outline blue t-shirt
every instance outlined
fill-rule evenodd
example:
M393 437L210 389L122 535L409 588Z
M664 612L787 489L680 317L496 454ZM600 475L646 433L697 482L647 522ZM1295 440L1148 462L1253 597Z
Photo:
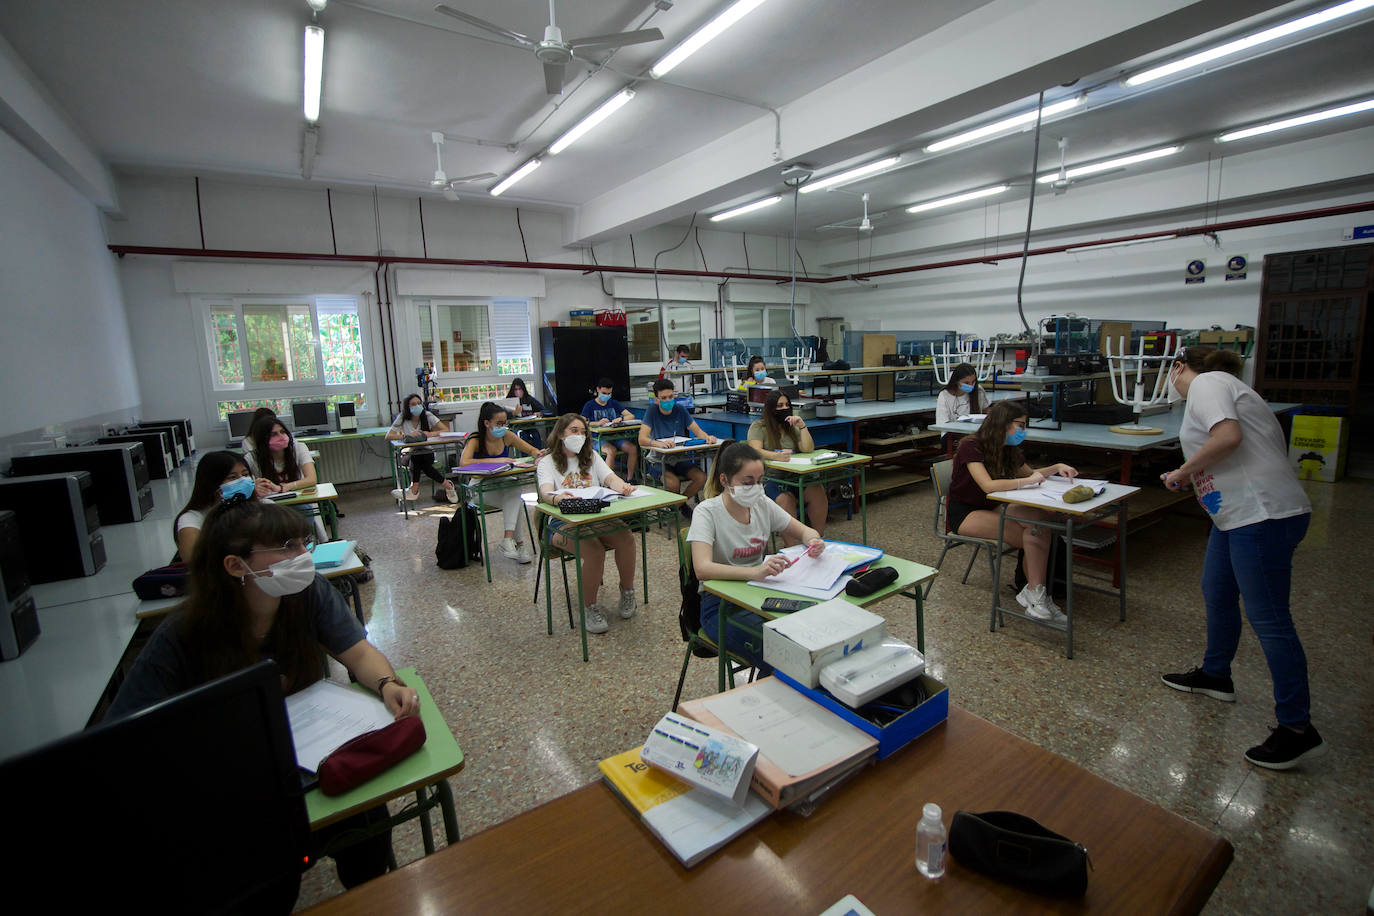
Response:
M602 420L617 420L625 409L613 397L604 406L594 399L587 401L581 410L581 415L589 421Z
M659 408L656 401L646 412L644 422L648 425L651 438L657 440L670 439L676 436L687 437L689 433L690 416L680 404L676 404L671 412L665 415Z

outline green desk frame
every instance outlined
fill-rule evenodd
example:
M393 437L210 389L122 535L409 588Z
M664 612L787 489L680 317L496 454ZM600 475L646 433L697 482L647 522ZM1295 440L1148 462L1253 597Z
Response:
M868 545L866 490L866 466L873 460L870 456L836 451L841 456L836 461L815 465L765 460L765 482L772 482L793 492L797 500L799 521L806 524L804 491L806 487L813 484L825 485L840 480L852 480L856 473L859 478L860 509L862 529L862 543ZM830 449L817 449L821 451L830 451Z
M655 523L672 523L675 544L680 528L679 507L687 501L684 496L653 488L653 492L651 496L614 501L600 513L581 515L565 515L554 506L542 501L537 504L538 510L550 519L557 519L565 524L559 532L573 541L583 661L589 661L584 602L582 596L582 540L628 528L632 531L637 528L641 536L640 550L645 602L649 602L649 586L647 564L647 529ZM549 552L541 549L544 566L547 626L549 635L553 634L552 619L551 557Z
M604 443L608 441L618 441L629 440L639 447L638 438L638 432L643 424L639 422L627 422L620 425L610 426L591 426L588 420L588 433L592 440L593 449L599 453ZM640 447L639 465L637 477L641 480L646 479L645 468L645 463L647 459L646 449Z
M337 488L331 483L317 483L315 493L307 496L299 495L286 499L273 500L276 504L303 511L313 507L318 508L329 528L330 540L339 540L338 532L337 511L335 504L337 497ZM328 486L332 491L333 495L325 495L321 490Z
M483 560L488 584L492 581L485 498L488 492L499 492L534 484L536 480L536 470L532 467L518 467L491 475L463 474L460 467L456 470L461 494L460 502L465 504L472 499L476 500L483 545ZM527 515L525 519L532 547L536 541ZM460 513L464 542L466 542L466 524L465 513ZM508 518L507 522L516 522Z
M727 623L757 635L762 631L733 618L726 610L727 605L732 605L765 619L775 619L785 614L762 611L762 602L769 597L792 599L799 598L795 594L759 587L744 581L714 579L703 582L704 590L721 599L722 605L718 618L717 634L718 686L722 692L728 689L728 662L725 644ZM917 629L917 649L924 654L924 610L921 586L935 577L938 573L934 568L889 555L872 564L874 568L890 567L898 570L898 578L890 585L862 598L855 598L841 591L838 597L860 607L866 608L894 595L900 595L914 599Z
M436 706L429 690L414 668L409 667L397 670L403 681L419 693L422 720L426 733L426 742L417 752L370 780L342 795L326 797L317 787L305 795L306 807L312 831L413 792L417 802L370 830L343 838L320 854L327 855L374 835L418 817L421 821L422 837L426 854L435 851L429 812L436 806L440 808L448 845L453 845L461 839L452 792L446 779L464 768L465 758L455 738ZM355 683L354 688L372 694Z

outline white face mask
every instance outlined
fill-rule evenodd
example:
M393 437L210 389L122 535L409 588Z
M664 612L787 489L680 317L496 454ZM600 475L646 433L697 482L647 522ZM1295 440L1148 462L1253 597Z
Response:
M730 489L733 500L745 508L752 508L759 504L765 497L764 488L762 484L737 485Z
M256 586L265 594L274 597L283 597L301 592L314 582L315 570L312 553L307 551L299 555L273 564L263 571L257 572L249 570L248 575L252 577ZM265 575L269 571L271 575Z
M564 437L563 441L565 450L570 454L576 455L580 453L586 441L586 437L582 435L570 435Z
M1174 373L1171 371L1168 377L1167 386L1167 400L1170 405L1176 404L1183 399L1183 395L1176 387Z

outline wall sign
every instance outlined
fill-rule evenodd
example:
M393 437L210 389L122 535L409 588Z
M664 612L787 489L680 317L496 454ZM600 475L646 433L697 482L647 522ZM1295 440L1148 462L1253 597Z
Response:
M1206 266L1205 261L1199 259L1189 260L1186 266L1184 282L1187 285L1204 283L1206 278Z
M1351 229L1343 230L1343 240L1356 240L1361 239L1374 238L1374 225L1366 225L1362 226L1356 226Z
M1248 256L1244 255L1233 255L1228 259L1225 277L1225 281L1240 280L1244 280L1247 276Z

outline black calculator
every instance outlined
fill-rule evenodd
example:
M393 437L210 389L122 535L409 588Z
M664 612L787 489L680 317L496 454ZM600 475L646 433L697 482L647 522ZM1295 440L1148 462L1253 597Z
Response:
M764 598L761 606L762 610L772 612L794 612L814 605L818 602L799 599L787 599L775 597Z

